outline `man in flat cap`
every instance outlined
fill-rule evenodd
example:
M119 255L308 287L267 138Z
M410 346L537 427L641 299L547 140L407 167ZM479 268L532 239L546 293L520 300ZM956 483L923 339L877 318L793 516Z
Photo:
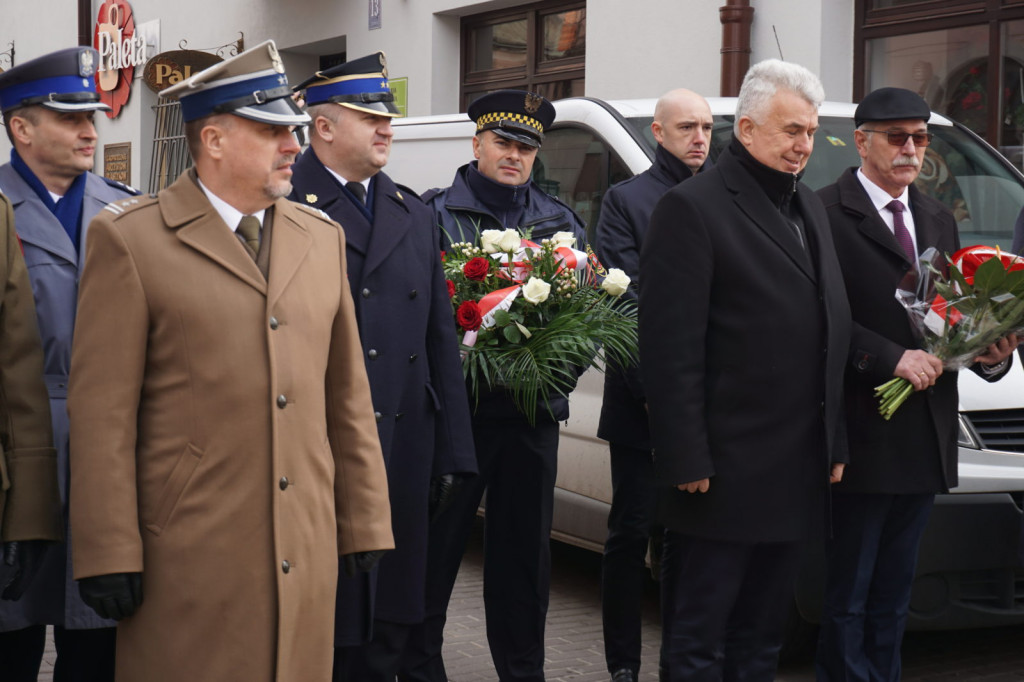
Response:
M292 199L324 211L345 229L348 273L387 473L396 550L383 557L377 571L339 579L335 631L335 681L394 682L413 626L424 620L428 526L430 517L454 491L453 480L476 473L468 405L447 287L438 250L439 232L432 213L412 190L395 184L382 169L388 161L392 136L391 119L399 114L388 86L384 53L377 53L320 72L302 83L310 117L310 147L295 164Z
M900 680L900 645L908 612L918 548L936 494L957 485L958 394L956 373L944 373L940 359L920 349L907 314L893 295L904 276L919 265L918 256L931 246L948 255L960 248L955 219L947 207L922 193L913 185L932 136L928 131L929 106L916 92L887 86L869 93L855 109L855 141L862 163L819 192L828 213L854 322L844 385L850 456L842 481L835 485L832 506L833 537L827 544L827 583L817 660L818 680ZM910 381L917 392L887 421L879 414L873 388L895 376ZM971 368L980 376L992 382L1006 373L1017 338L1013 334L990 347Z
M95 49L75 46L33 59L0 74L0 105L7 134L13 146L10 163L0 166L0 189L10 198L36 301L37 320L45 355L44 374L49 394L66 536L71 538L67 523L69 460L69 432L66 398L80 271L84 261L84 237L88 223L108 203L138 194L130 188L92 173L97 140L93 119L96 112L108 109L95 90L95 74L100 62ZM45 625L53 625L57 656L55 671L56 679L98 682L113 680L114 622L98 616L81 601L72 574L66 543L48 550L39 577L17 604L0 604L0 660L16 680L35 680L45 644Z
M410 657L405 679L439 681L446 679L441 653L445 614L478 505L486 489L485 572L484 595L488 641L499 680L543 680L544 634L550 584L550 536L560 421L568 418L568 399L561 395L541 396L533 421L517 410L507 390L496 387L470 399L479 476L463 487L453 503L432 528L429 553L427 618L416 640L418 651ZM481 231L492 229L532 229L532 238L539 241L559 231L572 232L580 249L586 242L583 222L569 207L544 192L530 177L545 131L554 121L554 106L538 94L517 90L500 90L481 97L471 104L467 115L476 122L473 150L476 160L458 169L451 187L423 195L443 232L444 245L455 242L476 242Z
M283 199L291 190L292 163L299 150L293 130L309 120L295 105L278 51L271 40L197 74L163 92L179 99L194 166L158 196L112 203L91 223L69 393L73 454L71 508L75 573L86 601L102 615L118 619L117 682L328 680L331 674L334 601L339 563L368 569L381 551L393 548L387 485L348 283L343 232L321 212Z

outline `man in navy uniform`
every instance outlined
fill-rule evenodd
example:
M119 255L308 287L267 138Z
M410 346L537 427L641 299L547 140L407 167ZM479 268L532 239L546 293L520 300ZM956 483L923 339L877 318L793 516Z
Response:
M388 477L396 550L383 557L377 571L339 578L335 635L334 681L394 682L413 626L423 621L425 612L428 521L451 497L456 479L476 473L469 412L450 301L438 249L439 231L432 214L415 193L394 183L382 169L388 161L392 136L391 118L400 115L388 85L385 55L379 52L318 73L301 84L310 113L310 147L294 165L292 199L324 211L345 229L348 272Z
M843 389L849 429L850 464L832 499L833 538L827 543L828 574L817 661L818 680L900 680L900 647L908 613L918 549L936 494L957 485L958 390L956 372L944 372L940 359L921 349L907 315L893 294L903 277L917 265L918 256L931 246L948 255L960 249L956 221L948 208L914 187L931 137L926 126L931 113L923 97L907 89L887 87L868 93L855 110L855 141L862 163L819 192L829 217L854 323ZM879 414L873 388L894 376L910 381L917 392L887 421ZM1007 373L1016 337L1010 334L979 356L972 368L980 377L993 382Z
M602 564L602 607L606 664L614 682L636 682L640 668L644 562L655 512L656 490L645 395L638 365L626 369L606 371L598 437L609 440L613 494ZM669 189L699 173L706 166L713 123L709 104L698 93L679 88L663 95L656 104L651 130L658 144L651 168L610 188L604 197L596 231L597 251L603 265L622 269L632 282L627 295L635 300L640 278L639 255L655 204Z
M44 376L49 391L60 486L66 525L69 445L69 429L65 403L80 269L83 263L86 225L108 203L137 194L130 188L92 173L98 136L92 120L96 111L108 109L95 90L95 74L99 64L98 54L90 47L73 47L33 59L0 74L0 104L6 131L13 146L10 163L0 166L0 189L10 198L36 301L37 316L45 354ZM115 622L100 618L81 601L70 570L70 535L66 533L67 543L48 552L39 575L19 603L0 603L0 656L6 681L35 680L41 659L47 624L55 626L57 657L54 680L113 680Z
M400 680L446 681L441 654L446 609L481 497L487 491L484 595L488 641L499 680L543 681L544 635L550 583L550 537L560 422L568 418L568 400L560 395L541 397L534 425L514 405L508 392L497 388L480 396L473 406L473 430L480 476L465 486L432 530L430 541L427 617L417 643L419 650ZM518 90L501 90L481 97L469 106L468 114L477 124L472 146L476 160L458 169L451 187L424 196L448 242L477 241L480 230L530 228L537 241L564 230L575 234L577 248L585 247L584 224L574 212L531 181L531 172L545 133L555 118L554 106L540 95Z

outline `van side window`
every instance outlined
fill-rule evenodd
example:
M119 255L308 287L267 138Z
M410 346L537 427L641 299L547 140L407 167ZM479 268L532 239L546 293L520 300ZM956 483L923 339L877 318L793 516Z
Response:
M587 225L588 238L592 243L603 196L609 186L632 176L623 162L602 139L589 130L576 127L553 128L545 133L545 138L534 165L532 177L544 191L559 198L577 212Z

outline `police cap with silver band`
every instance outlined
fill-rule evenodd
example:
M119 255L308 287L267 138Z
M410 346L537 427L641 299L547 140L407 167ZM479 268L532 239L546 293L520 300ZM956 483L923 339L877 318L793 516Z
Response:
M371 55L347 62L316 73L294 89L299 90L305 89L305 98L308 106L331 102L353 109L387 117L395 117L401 115L388 84L386 59L383 52L378 52Z
M874 121L908 120L919 119L927 122L931 114L928 104L921 96L914 92L906 89L894 87L884 87L875 90L864 97L858 105L854 115L855 123L858 127L865 122Z
M18 65L0 74L0 111L6 112L23 107L37 105L56 111L85 111L108 110L111 108L100 101L100 97L96 90L95 75L99 66L98 52L90 47L74 47L53 52Z
M275 125L305 125L311 120L291 99L292 92L279 54L273 41L269 40L238 55L216 64L162 91L161 96L179 99L184 121L189 122L213 114L228 113L252 120Z
M520 142L538 148L543 140L545 130L550 127L555 117L554 107L548 100L537 94L520 90L499 90L479 97L470 105L467 112L470 118L476 122L477 133L489 130L502 137Z

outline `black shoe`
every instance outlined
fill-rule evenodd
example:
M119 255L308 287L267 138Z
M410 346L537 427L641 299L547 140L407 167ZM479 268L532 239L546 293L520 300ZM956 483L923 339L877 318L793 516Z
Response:
M637 682L637 678L634 672L626 667L617 671L612 674L611 682Z

